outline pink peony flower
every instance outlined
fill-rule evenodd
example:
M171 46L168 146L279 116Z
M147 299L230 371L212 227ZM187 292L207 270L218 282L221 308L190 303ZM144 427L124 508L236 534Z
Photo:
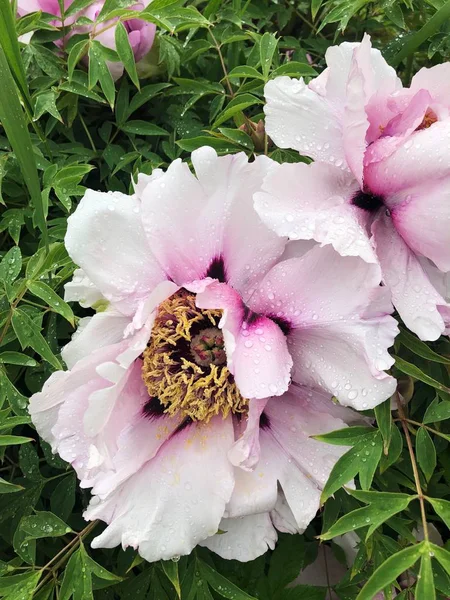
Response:
M328 66L321 75L307 85L302 81L280 76L266 85L266 128L275 143L282 148L293 148L318 162L308 166L302 163L281 165L268 176L263 187L264 192L257 195L256 207L263 220L280 235L286 235L293 239L312 239L331 245L343 255L361 256L366 261L380 264L384 282L390 288L394 305L407 326L423 340L435 340L444 332L450 333L450 288L444 274L450 272L450 163L445 158L450 141L449 63L422 69L413 77L410 88L403 88L394 70L371 45L367 34L361 44L345 43L328 49L326 56Z
M265 227L253 208L253 195L274 163L262 155L249 165L245 154L220 157L206 146L191 155L196 176L178 159L166 170L140 176L133 196L88 191L69 221L65 246L80 269L66 288L66 299L107 309L81 321L74 337L61 353L70 371L53 373L41 392L30 398L30 413L40 435L75 468L83 487L92 487L93 497L85 515L87 519L103 519L109 526L94 541L95 547L132 546L148 561L188 554L196 544L204 544L224 557L251 560L274 546L278 531L303 531L319 507L320 492L333 466L346 448L322 444L308 436L342 427L356 418L350 409L331 403L332 393L342 404L365 409L376 405L392 395L397 382L383 371L394 363L387 351L398 331L385 290L379 286L378 268L356 257L342 257L331 248L300 242L290 244Z
M64 20L64 26L73 25L81 17L86 17L92 21L93 25L76 25L71 28L65 39L69 39L72 35L89 33L93 39L97 40L104 46L113 50L116 50L115 37L115 22L118 22L118 18L97 24L96 20L104 4L104 0L96 0L92 4ZM141 19L130 19L123 22L128 34L130 44L137 62L146 56L152 47L156 31L156 26ZM58 0L18 0L18 12L20 16L40 10L61 18L61 14ZM123 73L124 68L121 62L106 61L114 79L118 79ZM152 0L141 0L130 8L136 10L143 10ZM57 19L52 23L56 26L62 26L61 19ZM64 0L66 9L72 4L72 0Z

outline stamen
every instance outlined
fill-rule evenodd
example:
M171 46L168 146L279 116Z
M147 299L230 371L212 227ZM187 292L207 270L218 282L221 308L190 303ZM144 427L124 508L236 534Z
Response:
M421 123L417 128L416 131L422 130L427 128L429 127L438 120L438 118L436 114L430 109L428 109L425 114L423 119Z
M361 190L356 192L351 201L352 204L366 211L371 213L376 211L383 206L384 202L381 196L371 194Z
M142 376L150 397L158 398L166 414L172 416L181 411L187 417L195 421L208 421L215 415L221 414L225 419L230 413L243 413L247 411L248 400L241 396L232 376L227 367L222 333L218 327L222 312L218 310L201 310L196 307L194 295L182 290L159 306L149 344L143 354Z

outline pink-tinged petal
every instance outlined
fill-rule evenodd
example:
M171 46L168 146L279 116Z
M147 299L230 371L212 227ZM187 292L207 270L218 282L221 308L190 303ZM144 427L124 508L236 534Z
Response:
M436 65L430 68L423 67L412 78L410 89L414 92L425 88L431 95L433 101L448 107L450 104L450 64L446 61L445 63Z
M147 242L140 220L140 203L136 198L116 192L109 194L88 190L76 210L68 219L68 228L65 240L66 247L71 257L83 270L87 276L101 292L105 298L111 302L124 314L132 314L140 300L149 294L156 285L167 278L155 259Z
M264 89L266 103L264 110L266 117L266 131L279 148L291 148L318 161L335 164L344 168L346 167L341 125L337 116L333 111L327 100L319 95L307 86L302 79L298 80L283 76L268 82Z
M320 490L314 481L309 478L297 463L282 447L272 434L269 428L261 430L261 447L264 447L268 454L277 465L277 477L287 502L293 514L298 528L300 532L304 531L316 514L320 504Z
M365 107L368 100L368 87L370 83L371 70L370 57L370 40L369 36L364 36L362 43L354 50L347 82L346 91L345 107L343 117L343 139L346 161L350 169L361 187L363 187L363 161L366 148L366 135L369 125Z
M264 554L268 549L273 550L275 546L278 536L268 513L260 513L239 518L227 519L222 520L219 527L223 533L218 534L208 538L200 544L208 548L223 558L230 560L234 559L243 562L247 562L255 559Z
M325 56L328 67L323 73L327 73L326 92L327 99L333 103L334 109L338 112L343 111L347 98L347 87L352 68L353 68L355 55L360 69L364 76L366 93L368 98L382 88L387 95L402 87L394 69L388 65L379 50L371 48L370 38L366 33L361 43L353 43L345 42L339 45L328 48Z
M154 457L160 448L181 424L182 417L169 418L163 414L157 416L147 415L144 409L137 414L135 420L121 430L117 437L117 450L112 457L108 471L99 478L92 490L92 494L105 497L131 476L138 472L146 463Z
M42 6L40 0L18 0L17 5L17 10L19 15L22 16L30 13L35 12L42 10ZM56 0L56 6L58 3Z
M218 531L225 507L231 495L234 482L232 467L227 458L227 452L233 441L233 429L232 420L215 417L207 424L191 425L171 437L162 447L153 459L147 462L140 471L131 477L104 500L93 499L85 514L88 520L99 518L110 522L104 532L92 542L93 547L113 547L120 544L138 549L141 556L150 562L189 554L197 544Z
M422 185L427 185L442 178L450 176L450 119L433 123L430 127L415 132L393 153L383 161L368 165L365 170L365 183L372 193L384 196L389 205L390 200L396 193Z
M83 308L92 307L101 302L107 302L101 293L85 274L81 269L75 269L72 280L65 284L64 289L65 290L64 297L66 302L77 301Z
M277 324L269 318L259 316L254 320L248 323L244 321L236 341L236 347L233 355L234 377L239 390L244 397L260 399L270 396L279 396L287 390L291 377L291 371L293 362L288 349L286 336Z
M387 351L398 332L396 321L387 314L393 311L386 290L379 286L381 274L377 265L371 265L355 257L342 257L329 246L322 247L316 246L300 258L294 258L280 263L269 272L252 299L251 308L257 312L274 313L291 327L288 337L288 347L294 361L292 378L295 382L312 387L321 387L337 397L341 403L359 409L377 405L389 397L395 389L395 380L384 372L394 363Z
M153 251L174 282L180 285L209 276L216 277L215 270L220 271L226 281L242 293L273 264L283 251L285 242L265 227L253 208L253 194L260 189L263 177L273 163L265 157L261 157L251 164L244 153L220 157L211 147L203 147L191 154L196 176L191 173L187 164L174 160L165 174L148 183L142 194L144 228Z
M219 326L222 328L227 356L227 365L234 377L240 392L247 399L261 399L271 396L278 396L286 392L290 379L290 372L292 365L292 360L288 352L286 337L278 325L272 320L261 315L245 314L244 306L239 296L231 287L224 284L212 283L201 293L197 295L196 304L201 308L220 309L225 310Z
M411 250L432 260L441 271L445 272L450 271L450 175L446 178L438 181L432 180L398 194L391 212L392 221L396 229Z
M352 176L335 167L321 163L315 163L308 165L300 163L292 164L280 164L270 172L264 181L262 191L255 194L255 207L265 224L282 236L287 236L292 240L305 239L314 239L323 245L330 244L343 256L360 256L368 262L377 262L369 237L366 224L369 214L351 205L349 201L359 187Z
M296 520L283 493L279 491L277 501L274 508L270 513L271 518L274 525L278 531L291 534L300 533Z
M433 286L415 254L410 249L397 232L390 217L383 215L372 227L375 243L383 274L383 280L390 290L394 304L406 326L423 340L430 341L436 340L446 330L446 323L443 317L449 317L448 323L450 324L450 315L447 311L450 307L445 300Z
M45 384L42 392L33 395L30 400L29 411L38 432L51 446L53 451L58 453L74 466L83 485L88 485L109 460L117 431L115 426L106 427L94 437L88 435L83 425L84 417L91 395L103 390L115 391L109 380L103 378L97 372L98 366L114 361L123 348L122 343L96 350L77 363L71 371L54 373ZM121 428L126 425L141 401L140 372L137 372L137 387L136 387L136 370L131 378L131 372L125 372L122 384L122 394L119 402L111 413L113 417L120 413L119 422ZM119 407L125 407L124 411Z
M96 314L92 317L85 317L80 320L77 329L74 333L71 340L62 350L62 356L66 364L69 369L73 368L78 361L82 359L90 353L100 348L121 342L124 338L124 333L127 326L130 322L129 318L114 310L108 310Z
M323 488L336 462L349 448L341 446L334 446L315 440L310 436L326 433L346 427L346 423L340 419L330 415L323 404L322 393L311 390L294 390L286 394L280 399L270 400L265 409L265 414L268 419L271 434L285 450L296 462L302 470L318 487ZM331 408L332 403L330 394L328 401Z
M251 299L250 308L257 313L271 314L285 320L293 327L310 327L319 325L324 327L331 323L338 323L357 320L363 317L371 303L378 299L381 274L378 265L369 264L357 257L342 257L329 245L322 247L315 245L308 252L297 258L292 258L279 263L270 270ZM387 302L382 308L382 313L392 312L392 307Z
M156 33L156 25L152 23L148 23L139 19L132 19L127 21L127 24L130 29L129 40L133 50L136 62L140 60L149 52L153 45Z
M267 403L267 399L256 400L254 399L249 402L249 409L245 429L240 437L233 445L228 454L229 459L232 464L245 470L251 470L258 462L260 458L259 428L260 424L260 417Z

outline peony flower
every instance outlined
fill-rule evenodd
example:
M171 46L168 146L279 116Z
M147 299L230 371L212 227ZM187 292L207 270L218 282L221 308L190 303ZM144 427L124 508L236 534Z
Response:
M86 17L92 21L93 25L74 25L65 37L67 41L72 35L89 33L92 38L97 40L104 46L113 50L116 50L114 22L118 22L119 18L97 24L95 22L104 4L104 0L98 0L64 20L64 26L71 26L81 17ZM128 38L137 63L146 56L152 47L156 31L156 25L137 18L122 21L128 33ZM58 0L18 0L18 12L20 16L40 10L55 16L62 17ZM121 62L106 61L114 80L118 79L123 73L124 68ZM143 10L152 0L141 0L130 8L136 10ZM63 24L60 19L55 19L53 24L60 28ZM66 9L72 4L72 0L64 0Z
M278 531L303 531L319 508L320 492L332 468L346 448L323 444L308 436L346 426L357 414L330 401L332 394L344 405L368 409L390 397L397 382L384 372L393 362L387 351L398 331L385 290L379 286L379 269L355 257L342 257L331 248L299 242L291 245L264 226L253 207L253 195L274 163L262 155L249 165L245 154L220 157L206 146L192 153L195 175L178 159L164 172L156 169L151 177L140 175L133 195L88 191L68 221L67 251L80 268L66 288L66 299L105 309L81 320L77 331L62 353L69 370L52 374L41 392L30 398L30 415L40 435L75 468L83 487L92 487L93 497L84 517L104 520L109 526L92 542L98 547L133 546L149 561L186 554L200 543L229 559L250 560L274 546Z
M450 63L422 69L414 76L410 88L403 88L394 70L385 61L378 50L372 49L367 34L361 44L345 43L328 49L326 56L328 66L323 73L307 85L301 80L279 77L265 85L267 132L278 146L293 148L317 161L309 166L301 163L281 165L269 175L256 201L256 207L264 222L281 235L296 239L313 239L331 245L343 255L361 256L366 261L381 264L384 283L390 288L394 305L408 328L425 340L436 340L441 333L450 331L450 307L445 278L450 269L450 162L445 158L450 142L449 94L447 82L450 72Z

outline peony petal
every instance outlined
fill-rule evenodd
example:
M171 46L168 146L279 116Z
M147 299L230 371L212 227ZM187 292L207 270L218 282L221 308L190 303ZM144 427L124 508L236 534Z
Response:
M233 465L245 470L250 471L258 462L260 458L260 449L259 436L260 418L268 400L266 399L256 400L254 399L249 402L249 408L245 428L242 434L234 444L228 454L228 458Z
M417 187L407 189L404 193L398 194L391 212L392 221L397 231L411 250L432 260L441 271L446 272L450 271L450 173L447 178L436 181L429 181Z
M450 103L450 64L446 61L445 63L436 65L430 68L424 67L422 68L413 76L410 87L411 91L417 91L425 88L431 95L433 101L448 107Z
M84 515L89 521L98 518L108 521L109 525L92 543L93 547L113 547L121 543L124 548L130 546L138 550L142 557L151 562L160 559L166 560L176 556L189 554L198 543L217 532L226 504L230 498L234 483L232 469L227 457L227 452L233 441L233 431L232 420L215 417L206 425L201 424L188 426L174 435L162 447L155 457L144 465L141 470L126 481L105 500L94 499Z
M286 338L279 326L272 320L260 315L255 315L246 310L239 296L231 287L224 284L214 283L206 288L204 292L197 295L196 304L201 308L223 309L224 313L219 325L222 328L227 355L227 365L234 377L240 392L247 399L261 399L269 396L280 395L286 391L290 380L290 372L292 365L292 360L288 352Z
M82 269L76 269L71 281L65 284L64 289L65 291L64 298L66 302L77 301L83 308L92 307L101 302L107 302L101 293L89 279L85 274Z
M450 144L450 118L433 123L430 127L415 132L393 153L382 161L369 164L365 170L365 182L372 193L385 197L390 209L396 200L395 195L400 192L420 186L427 186L431 183L450 176L449 156Z
M255 559L265 553L268 549L273 550L278 537L268 513L260 513L239 518L227 519L222 519L219 527L224 533L217 534L203 541L200 545L205 546L223 558L229 560L233 559L243 562L247 562Z
M288 347L294 360L293 378L295 382L313 387L319 386L338 397L340 402L360 409L376 405L389 397L395 389L395 380L383 372L394 363L387 351L398 332L396 321L388 315L392 310L386 290L379 287L380 274L378 266L368 264L356 257L342 257L329 246L322 247L316 246L301 257L287 260L274 267L265 278L252 299L251 308L257 312L274 313L289 327Z
M268 82L265 86L264 91L267 104L264 108L266 119L266 131L279 148L291 148L318 161L334 164L346 168L341 125L337 116L326 99L321 97L304 83L303 79L298 80L283 76Z
M447 311L450 307L434 287L415 254L411 251L395 229L390 217L384 215L375 222L372 228L385 283L389 288L392 296L392 300L406 326L423 340L434 341L443 333L446 327L441 310L447 317L450 326L450 315Z
M325 433L346 427L346 423L340 419L329 415L324 406L321 392L304 389L293 389L293 391L286 394L280 399L270 400L265 409L265 414L268 420L271 434L296 462L306 476L315 482L318 487L323 488L336 462L349 448L343 446L334 446L315 440L311 436ZM331 394L328 399L328 404L332 407Z
M366 222L369 216L366 212L350 205L349 200L359 188L353 177L335 167L321 163L306 165L301 163L291 164L286 163L274 168L264 180L263 191L255 194L255 208L267 226L283 236L287 236L292 240L305 239L314 239L323 245L330 244L342 255L360 256L368 262L378 262L369 239Z
M135 198L116 192L109 194L88 190L76 210L68 219L68 228L65 240L66 247L71 257L82 269L107 300L111 301L123 314L132 314L140 300L146 296L158 283L167 278L153 256L147 243L140 219L140 202Z
M87 317L80 319L77 330L74 333L71 340L62 350L61 354L66 364L69 369L73 368L78 361L82 359L90 353L100 348L121 342L124 338L124 333L127 326L131 320L113 309L104 312L100 312L91 317Z
M277 260L284 248L285 242L264 227L253 208L253 193L260 189L263 176L273 163L263 156L250 164L244 153L220 157L211 147L202 147L191 155L197 178L192 174L185 163L174 161L165 174L148 183L142 194L144 227L153 250L171 278L180 285L209 276L229 283L241 293Z

